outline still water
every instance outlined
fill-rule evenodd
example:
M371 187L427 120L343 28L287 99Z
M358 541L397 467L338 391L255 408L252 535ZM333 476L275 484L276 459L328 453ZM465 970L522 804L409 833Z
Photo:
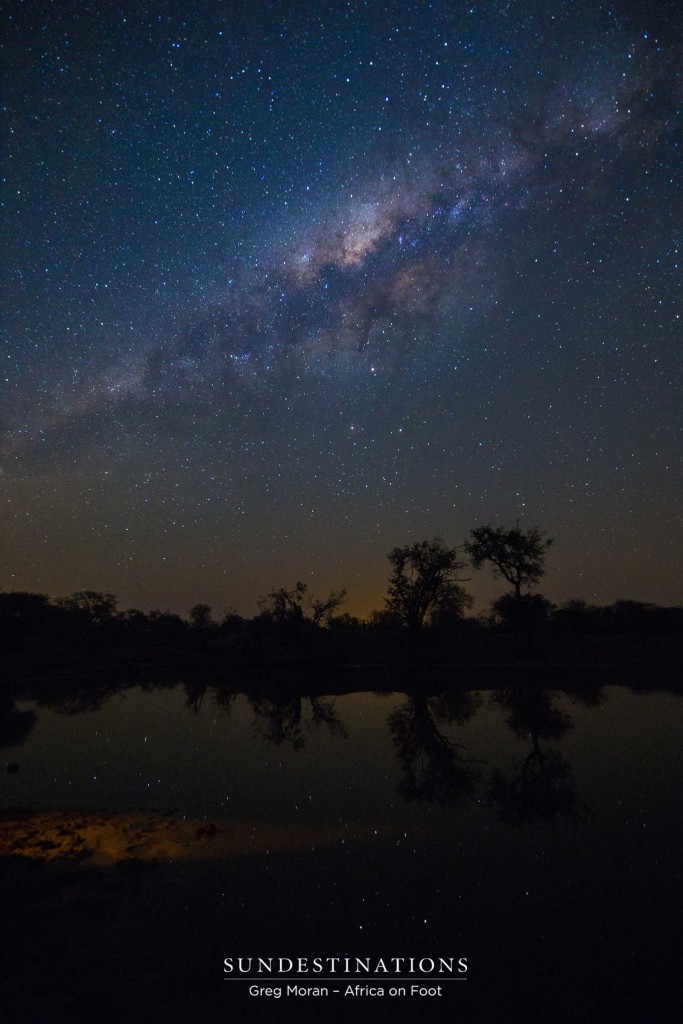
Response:
M18 701L9 713L14 725L3 733L5 759L19 769L1 776L0 804L34 813L74 810L119 816L149 814L192 824L192 836L213 861L213 875L200 876L176 843L155 858L175 864L183 880L188 920L196 929L192 954L203 946L214 955L348 955L455 955L470 959L469 984L422 1015L436 1019L513 1020L518 1012L528 1019L671 1021L680 950L673 938L680 885L683 698L668 692L642 692L594 684L572 694L533 686L436 693L345 692L334 696L259 696L194 685L65 695L61 700ZM302 1019L302 1008L264 1008L232 994L248 1019ZM206 978L201 987L204 1019L219 1019L227 1007L210 1002ZM200 824L216 828L213 846Z
M601 823L647 826L678 811L683 698L670 693L640 693L614 687L589 691L587 696L543 690L474 691L421 698L397 694L354 693L333 697L277 699L208 691L197 701L179 687L155 690L131 689L114 693L94 710L81 710L81 702L69 698L55 708L19 701L18 711L34 711L35 724L21 744L5 746L6 760L21 764L18 774L2 777L2 803L47 808L133 811L170 808L193 817L246 818L259 821L432 823L437 815L439 829L487 804L491 826L501 816L506 792L522 824L545 818L557 825L565 818L595 828ZM544 775L552 778L550 789L567 797L545 805L540 800Z

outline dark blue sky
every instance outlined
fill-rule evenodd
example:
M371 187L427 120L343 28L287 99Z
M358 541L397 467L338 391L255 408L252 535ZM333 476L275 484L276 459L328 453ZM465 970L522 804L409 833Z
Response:
M251 613L260 593L301 577L317 592L345 585L351 610L364 612L382 603L389 547L438 534L453 544L482 522L540 524L557 538L543 589L554 601L576 596L603 603L621 597L681 603L680 406L674 386L680 365L680 212L680 21L674 4L260 2L127 4L51 3L7 3L3 17L6 140L3 187L4 349L0 396L2 528L0 586L61 594L85 587L113 590L126 605L184 610L198 600ZM483 578L474 582L480 607L501 588Z

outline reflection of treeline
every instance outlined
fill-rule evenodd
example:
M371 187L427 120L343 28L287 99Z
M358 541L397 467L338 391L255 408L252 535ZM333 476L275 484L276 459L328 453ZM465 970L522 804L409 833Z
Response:
M420 686L405 693L388 714L386 721L400 768L397 791L406 801L456 807L469 801L496 810L500 819L518 827L540 822L573 824L586 809L576 789L572 765L557 744L575 726L566 706L575 705L587 709L601 708L609 698L599 683L587 681L562 694L545 686L543 676L527 670L521 676L508 678L508 687L489 691L461 690L427 693ZM300 752L310 736L323 727L330 737L346 740L350 734L333 698L293 693L281 696L245 694L255 718L255 732L265 741ZM463 730L486 705L503 713L506 726L524 743L508 764L491 765L467 747ZM188 708L197 714L208 694L212 715L219 709L228 715L237 695L221 686L210 688L200 683L185 687Z
M407 801L454 808L472 803L495 809L501 819L517 827L543 821L555 824L576 822L584 807L575 785L572 766L557 743L575 726L568 709L573 705L600 709L608 699L600 684L583 680L581 686L561 693L544 685L550 681L545 674L527 670L506 673L506 688L488 690L450 689L430 693L419 676L402 680L410 689L394 693L386 723L397 760L397 793ZM185 706L192 715L205 713L228 720L239 697L253 715L253 735L268 743L299 752L320 732L333 742L346 740L352 731L335 696L310 694L302 677L298 689L290 678L288 693L237 691L225 682L211 685L198 678L184 682ZM97 711L117 693L131 689L130 681L119 685L107 681L78 684L73 677L42 689L33 684L31 690L38 710L20 710L12 699L0 697L0 747L16 747L25 742L44 706L69 716ZM481 733L466 733L466 727L486 706L502 713L506 725L520 741L510 759L506 757L492 765L469 746L481 738ZM159 683L144 689L157 690Z

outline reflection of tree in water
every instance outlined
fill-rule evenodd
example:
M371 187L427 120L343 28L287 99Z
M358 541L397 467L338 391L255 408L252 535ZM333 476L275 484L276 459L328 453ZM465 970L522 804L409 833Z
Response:
M518 689L499 690L492 697L492 703L499 705L508 712L506 723L517 735L529 740L532 748L524 760L513 761L513 771L509 777L499 770L494 773L490 789L490 797L498 806L501 820L519 826L537 821L555 821L576 822L582 808L574 784L571 765L557 749L541 746L541 740L560 740L573 726L572 718L554 704L556 694L550 691L524 685Z
M89 674L85 679L81 677L51 682L45 689L31 694L40 708L48 708L58 713L70 716L100 711L105 703L117 695L123 700L130 691L149 692L159 690L172 690L176 685L175 681L160 680L140 682L130 678L121 679L114 676L100 680Z
M11 698L1 698L0 703L0 747L16 746L22 744L34 727L37 720L35 712L31 710L19 710Z
M506 722L513 732L524 739L530 737L536 746L539 740L557 740L563 737L574 725L572 718L554 704L557 694L551 691L533 686L522 686L518 688L499 690L492 695L491 701L508 712Z
M99 684L89 681L86 685L82 685L70 692L48 697L41 697L38 702L40 707L47 707L60 714L71 715L96 712L100 710L106 701L116 693L121 691L123 687L110 682Z
M185 695L185 706L196 715L198 715L209 687L203 680L187 680L182 685ZM229 716L232 704L237 698L237 692L218 686L211 686L211 704L223 711L225 717Z
M601 707L606 703L607 699L604 689L599 683L583 682L580 688L576 688L566 694L573 704L577 704L587 708L596 708Z
M475 714L482 702L480 694L470 692L435 697L411 696L390 714L388 720L389 727L403 773L398 789L404 799L439 803L443 806L456 803L461 797L472 795L476 787L477 771L473 766L479 762L464 758L459 751L466 749L441 731L438 725L463 724Z
M317 697L292 696L287 698L279 699L260 697L250 697L249 701L255 713L257 733L265 739L278 745L288 743L296 750L300 750L305 744L305 733L309 733L322 725L326 726L331 734L346 739L348 734L336 712L334 700Z

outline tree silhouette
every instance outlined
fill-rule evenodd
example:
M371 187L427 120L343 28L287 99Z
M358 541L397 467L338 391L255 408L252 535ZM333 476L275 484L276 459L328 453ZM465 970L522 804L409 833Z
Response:
M304 601L309 587L299 580L292 589L281 588L272 591L258 601L258 605L262 612L274 622L301 622L308 618L304 611ZM319 626L328 626L332 615L344 602L346 595L346 590L331 591L327 598L309 598L307 603L311 612L310 621Z
M461 611L473 602L470 596L459 584L458 574L466 565L458 558L458 548L448 548L439 537L392 549L387 556L392 566L387 597L385 602L388 612L397 614L412 631L421 630L430 615L444 609Z
M554 606L539 593L527 593L517 597L512 592L507 592L494 601L491 605L492 609L501 620L514 628L531 630L535 628L545 626L550 620L550 615Z
M313 622L319 625L324 626L329 625L331 617L344 601L346 596L346 589L338 591L332 591L326 599L318 598L312 598L310 604Z
M492 565L494 576L502 577L512 586L517 600L521 600L522 588L538 583L545 571L545 560L547 552L553 542L553 538L549 538L538 528L520 529L519 522L511 529L486 525L470 530L470 539L464 545L474 567L479 570L486 561Z
M299 580L291 590L280 588L270 592L258 600L258 607L275 622L294 621L301 621L304 616L302 605L308 586Z
M59 632L63 618L63 612L51 604L47 595L27 592L0 593L0 643L6 651L8 645L16 645L32 637L40 637L45 638Z
M215 625L212 615L212 611L211 607L203 603L197 603L189 610L189 618L192 628L199 630L205 630L214 625Z
M95 624L100 625L111 620L116 613L117 599L113 594L87 590L83 590L62 598L58 598L55 603L66 610L81 615L83 619Z

